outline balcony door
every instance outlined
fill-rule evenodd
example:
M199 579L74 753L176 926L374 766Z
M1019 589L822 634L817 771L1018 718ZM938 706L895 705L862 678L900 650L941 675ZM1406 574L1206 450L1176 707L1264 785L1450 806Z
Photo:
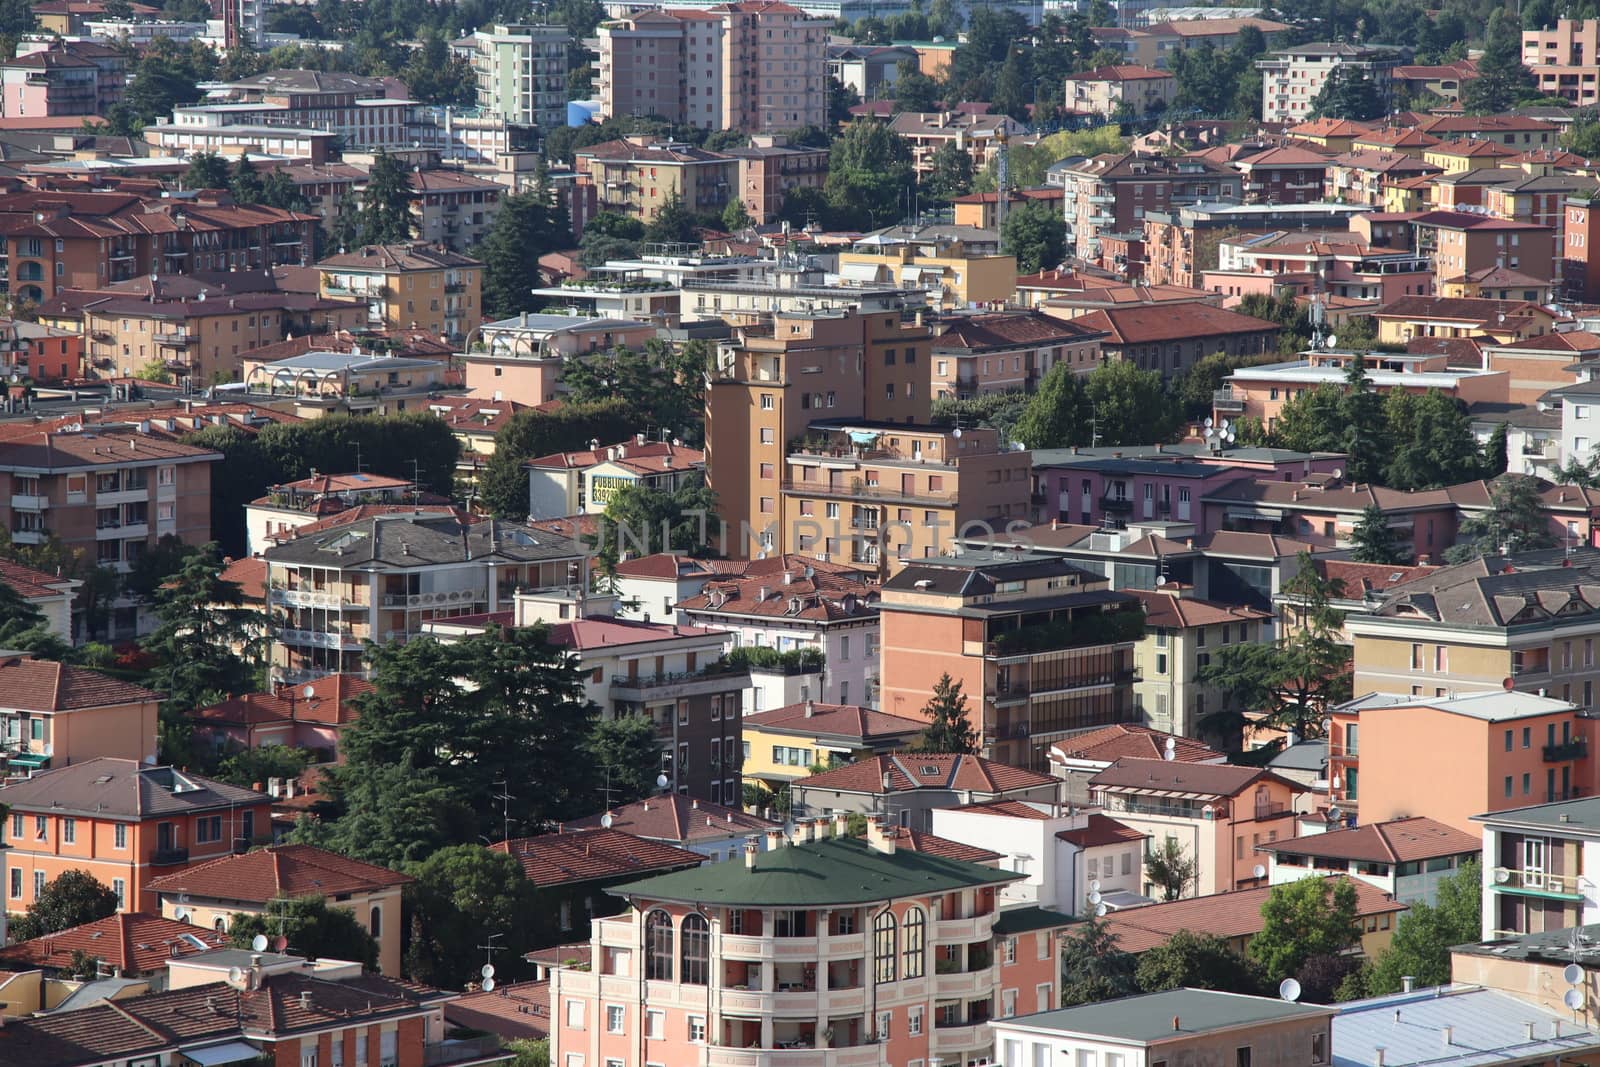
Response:
M1543 839L1533 838L1525 838L1522 845L1522 860L1523 884L1525 888L1535 889L1543 887L1546 867L1546 843Z

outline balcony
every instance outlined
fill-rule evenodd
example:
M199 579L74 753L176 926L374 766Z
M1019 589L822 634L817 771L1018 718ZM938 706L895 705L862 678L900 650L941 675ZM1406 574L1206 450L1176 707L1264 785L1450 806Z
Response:
M1132 512L1135 502L1129 497L1107 493L1100 498L1101 507L1108 512L1121 511Z
M1587 755L1587 746L1586 739L1580 737L1556 744L1547 744L1542 747L1543 761L1548 762L1562 762L1585 759Z
M515 1054L508 1050L502 1050L499 1039L494 1036L479 1037L448 1040L424 1045L422 1067L441 1067L445 1065L456 1065L462 1067L473 1064L484 1064L506 1062Z
M50 503L48 497L35 494L14 494L11 498L11 507L15 510L41 511L47 509Z
M1243 413L1245 404L1245 395L1229 388L1216 390L1213 394L1213 409L1219 412Z
M933 938L938 943L958 942L969 943L987 940L991 936L996 912L991 912L959 918L936 919L933 924Z
M1539 871L1496 867L1493 871L1495 890L1555 899L1582 901L1584 897L1582 886L1586 880L1577 875L1557 875Z
M883 1061L883 1049L879 1044L874 1043L855 1047L819 1049L741 1049L722 1046L707 1047L705 1062L708 1067L878 1067Z
M159 345L174 347L185 347L198 342L198 337L185 331L159 331L154 334L154 341Z
M985 691L986 702L997 707L1027 703L1029 695L1029 687L1027 681L1012 681L1002 685L997 685Z
M1139 639L1144 635L1145 617L1141 610L1121 610L1110 612L1089 612L1064 620L1032 625L995 634L985 647L985 654L1004 657L1088 646L1131 642Z
M460 606L476 603L487 603L487 587L479 587L474 589L454 590L425 593L407 594L383 594L383 608L419 609L431 607Z
M867 484L859 479L854 479L850 484L844 485L815 482L786 480L781 485L785 491L816 497L873 500L881 500L948 507L956 505L957 494L932 495L900 492L897 488ZM949 469L951 474L955 473L953 469Z
M367 607L355 590L320 590L300 588L292 589L275 587L269 591L269 599L272 603L289 607L308 607L334 609Z
M159 848L152 853L149 863L153 866L168 866L188 863L190 854L188 847L175 847Z
M701 670L689 672L665 672L657 674L613 677L610 688L614 699L644 702L655 702L689 696L744 688L749 685L748 671L719 662Z
M986 1020L950 1023L940 1022L936 1024L933 1035L933 1050L942 1053L958 1053L988 1046L992 1041Z

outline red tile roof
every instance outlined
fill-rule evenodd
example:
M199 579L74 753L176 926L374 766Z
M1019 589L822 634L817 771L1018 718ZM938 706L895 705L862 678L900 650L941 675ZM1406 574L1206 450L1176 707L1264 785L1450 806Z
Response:
M939 837L930 833L904 828L895 828L895 839L898 847L947 859L989 865L1003 858L1003 854L978 846Z
M0 560L0 582L8 586L25 599L33 600L61 596L66 589L56 587L71 581L9 560Z
M1110 65L1079 73L1069 75L1067 81L1104 82L1116 82L1171 79L1175 76L1170 72L1156 70L1139 65L1128 64L1124 65Z
M1174 763L1204 763L1225 759L1224 755L1193 739L1169 734L1138 725L1118 724L1066 738L1052 745L1052 754L1057 751L1067 758L1109 763L1125 758L1163 759L1167 740L1174 741Z
M598 616L589 618L558 622L549 628L550 643L577 650L605 648L672 640L681 637L726 636L723 631L694 626L664 623L657 623Z
M253 557L248 557L227 562L219 575L219 580L237 584L245 601L259 603L263 603L266 597L267 567L265 560Z
M415 881L410 876L307 845L279 845L205 862L176 873L155 878L147 886L157 893L181 893L210 900L262 903L279 898L367 893Z
M1321 858L1367 861L1395 864L1479 852L1482 848L1482 836L1466 833L1431 818L1416 816L1279 841L1259 846L1262 851L1291 853Z
M1085 828L1061 831L1056 834L1057 838L1083 848L1089 848L1143 840L1150 835L1100 813L1089 813Z
M98 921L74 927L0 949L0 965L67 968L76 949L99 959L109 968L120 968L125 977L159 973L169 958L193 955L228 943L226 935L207 928L144 914L120 913Z
M1197 303L1183 307L1182 314L1174 314L1170 308L1156 306L1097 309L1075 318L1073 322L1107 333L1106 345L1144 344L1184 339L1279 331L1276 323L1205 304Z
M1182 628L1264 620L1273 617L1271 613L1244 606L1215 603L1190 597L1181 597L1162 591L1128 590L1139 599L1145 609L1148 626Z
M879 755L799 780L792 787L875 794L884 792L884 776L889 775L889 793L923 789L970 791L980 794L997 794L1054 785L1056 781L1053 777L973 755L906 753L891 755Z
M1370 592L1382 592L1393 586L1405 583L1432 571L1434 567L1426 565L1411 565L1407 566L1359 563L1321 558L1313 558L1313 567L1326 579L1336 579L1343 584L1344 599L1358 599Z
M24 711L65 711L158 700L158 695L147 689L92 670L32 658L14 657L0 661L0 692L5 693L6 707Z
M546 980L499 985L491 992L468 993L445 1003L443 1010L446 1021L452 1026L491 1033L508 1040L525 1039L539 1040L547 1037L551 1028L550 1015L550 983Z
M275 693L249 693L193 710L192 715L197 721L219 724L248 724L297 721L330 725L343 725L355 721L357 716L351 702L355 697L374 690L371 683L355 675L336 673L320 677L309 683L280 687ZM309 687L313 694L306 698L304 690Z
M805 701L760 712L746 712L743 721L745 728L776 730L786 732L803 732L823 736L847 738L862 744L868 744L875 740L901 739L921 733L927 727L927 721L894 715L858 706Z
M879 594L852 573L813 569L808 576L805 571L786 571L783 576L757 575L709 581L699 593L678 602L678 609L691 615L759 617L821 622L871 618L876 614Z
M540 888L674 870L699 865L706 857L677 847L649 840L615 829L604 828L552 833L497 843L490 847L497 851L509 853L521 863L526 877Z
M1015 800L996 800L960 806L954 810L1005 817L1026 819L1036 821L1044 821L1053 817L1050 813L1023 801Z
M642 838L688 844L698 840L723 839L729 836L759 833L783 825L730 807L677 794L670 794L642 800L564 824L563 830L587 829L602 826L602 820L609 816L609 826Z
M1163 944L1180 930L1201 930L1225 940L1251 937L1263 928L1261 909L1273 887L1260 887L1120 910L1106 917L1107 928L1116 938L1116 948L1136 954ZM1360 880L1350 880L1357 893L1357 916L1362 917L1405 911L1406 907L1378 889Z
M1147 792L1198 797L1237 797L1260 781L1275 781L1299 792L1307 791L1305 786L1281 777L1263 768L1225 764L1188 763L1159 759L1123 758L1092 777L1089 783L1091 789L1108 789L1115 792Z

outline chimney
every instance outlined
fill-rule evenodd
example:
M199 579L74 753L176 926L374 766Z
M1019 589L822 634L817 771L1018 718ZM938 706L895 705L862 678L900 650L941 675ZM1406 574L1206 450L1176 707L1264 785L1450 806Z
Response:
M791 839L794 844L802 844L810 841L811 831L811 822L806 819L797 819L794 824L791 833Z
M300 994L300 1007L304 1010L309 1010L312 1006L312 995L310 990L303 990Z
M873 850L885 855L895 855L897 846L896 835L896 828L888 827L886 817L879 815L868 816L868 844Z
M754 841L747 841L744 846L743 851L744 864L747 870L754 870L756 866L756 859L758 851L758 847Z
M836 838L845 838L848 834L848 816L843 813L836 813L833 817L833 833Z
M1373 1067L1385 1067L1385 1047L1379 1046L1374 1049L1374 1054Z
M1445 1025L1441 1027L1441 1034L1442 1042L1445 1046L1449 1046L1453 1044L1453 1027L1450 1025ZM1556 1024L1559 1026L1559 1022Z
M820 842L828 839L831 820L825 816L820 816L813 819L813 828L812 833L813 839Z
M765 834L767 850L771 851L782 847L784 840L784 833L782 829L774 827L767 830Z
M1531 1021L1524 1022L1525 1040L1532 1041L1534 1037L1534 1023Z
M1415 977L1410 975L1403 975L1402 980L1403 992L1410 993L1414 990Z
M815 712L815 704L813 700L807 699L805 702L805 706L804 711L805 717L813 717Z
M1173 1032L1181 1032L1181 1021L1180 1017L1176 1015L1172 1017L1172 1028Z

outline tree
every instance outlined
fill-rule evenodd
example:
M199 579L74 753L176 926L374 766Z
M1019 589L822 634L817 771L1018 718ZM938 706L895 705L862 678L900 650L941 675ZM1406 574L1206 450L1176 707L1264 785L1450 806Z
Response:
M1463 864L1456 873L1440 881L1436 890L1436 903L1414 902L1399 920L1391 943L1375 960L1366 976L1366 995L1373 996L1397 992L1403 989L1403 976L1413 976L1418 987L1445 985L1451 980L1450 951L1452 946L1477 941L1481 932L1481 870L1479 861L1472 860Z
M632 483L617 490L607 503L600 524L596 544L598 561L605 572L611 573L624 554L630 552L645 555L657 552L673 551L694 555L708 554L716 520L715 497L701 476L688 478L672 491Z
M1397 489L1425 489L1457 484L1476 478L1482 470L1484 461L1471 427L1471 421L1460 401L1433 388L1425 393L1397 402L1391 408L1386 402L1386 410L1397 415L1390 437L1394 456L1386 469L1385 484Z
M220 155L214 152L198 152L190 157L189 165L182 179L183 187L189 189L226 189L229 184L229 167Z
M1349 66L1342 65L1332 68L1321 89L1311 103L1311 116L1365 121L1381 116L1384 112L1383 100L1371 78L1363 71L1359 71Z
M742 199L735 195L729 199L721 214L721 218L724 229L732 233L739 233L754 225L754 221Z
M438 30L429 28L421 35L421 48L415 49L400 75L410 92L411 98L424 103L467 107L474 106L476 95L476 79L471 67L462 59L453 55L444 37Z
M148 602L153 601L161 587L174 575L180 573L188 560L201 549L197 546L188 544L174 534L161 535L156 543L133 563L124 577L122 587L124 593Z
M1343 443L1343 392L1337 385L1326 383L1308 391L1302 390L1298 396L1282 405L1272 436L1282 447L1301 452L1341 451Z
M482 303L486 312L495 317L509 317L538 308L541 302L531 291L542 284L538 264L539 257L549 252L570 247L573 241L570 223L565 206L552 206L546 191L537 187L532 191L507 197L474 253L484 264Z
M1409 554L1400 540L1390 526L1381 508L1376 505L1368 505L1363 511L1360 519L1352 531L1351 540L1353 550L1351 558L1357 562L1378 564L1399 565L1409 561Z
M1061 1006L1066 1007L1118 998L1138 992L1136 956L1117 948L1117 937L1101 919L1091 919L1067 929L1061 938Z
M211 777L224 782L245 788L252 788L273 778L297 780L312 761L312 754L308 750L284 745L265 745L257 748L241 748L223 757Z
M1502 422L1496 424L1482 450L1479 477L1490 481L1506 473L1509 465L1508 443L1509 423Z
M287 939L288 950L311 959L334 959L360 962L365 970L374 970L378 967L379 945L350 908L331 906L319 894L301 898L278 898L268 902L264 912L259 914L236 913L231 919L228 930L229 939L235 948L249 948L254 937L264 935L270 938L281 935Z
M1475 514L1461 523L1455 544L1444 553L1448 562L1459 563L1483 556L1497 554L1503 546L1510 552L1552 547L1556 542L1550 531L1550 519L1543 509L1537 480L1525 475L1507 474L1493 482L1490 489L1490 505L1487 511Z
M1343 450L1348 454L1347 474L1353 483L1372 483L1381 480L1384 462L1390 447L1382 400L1372 389L1366 373L1365 355L1358 351L1346 369L1344 395L1341 410L1344 426Z
M1145 858L1145 874L1147 879L1161 890L1165 901L1174 901L1180 899L1188 888L1197 881L1199 870L1197 857L1185 855L1181 844L1175 837L1166 836L1159 847L1153 850Z
M610 804L623 805L651 796L656 790L655 781L662 763L662 744L657 736L653 720L647 715L630 715L595 721L587 741L586 751L595 769L605 781Z
M886 225L898 218L902 205L902 196L913 180L911 151L905 140L880 121L862 118L850 122L832 146L824 192L832 226L859 230Z
M1001 244L1004 251L1016 257L1018 273L1030 274L1059 265L1065 255L1066 243L1065 216L1042 201L1030 200L1009 212L1002 227ZM996 195L1007 195L1004 191Z
M931 697L921 712L929 723L920 736L916 746L918 751L929 753L977 753L979 738L971 723L965 695L962 691L962 683L953 681L949 673L944 673L935 684Z
M125 93L124 102L131 116L142 126L167 120L176 106L196 102L202 95L197 86L196 72L187 64L177 58L171 45L159 41L151 47L140 61Z
M1572 123L1560 137L1560 143L1566 150L1586 159L1600 159L1600 122L1592 118L1580 118Z
M236 203L247 205L261 204L264 194L265 186L262 178L245 158L241 157L236 164L228 186Z
M914 61L906 60L899 64L894 89L894 111L899 112L931 112L936 110L939 96L939 86L935 80L922 72Z
M1521 97L1537 95L1531 74L1522 61L1521 34L1514 19L1502 10L1497 9L1488 16L1483 49L1476 61L1477 76L1462 85L1462 101L1469 113L1494 114L1509 110Z
M1099 444L1108 446L1164 443L1173 440L1181 421L1177 407L1165 388L1160 372L1142 369L1129 360L1109 360L1094 370L1086 379L1086 399L1092 408Z
M645 227L643 238L646 242L681 244L695 241L698 218L675 192L663 201L654 217Z
M523 1038L505 1042L504 1048L515 1053L515 1057L511 1062L511 1067L550 1067L549 1039L529 1039Z
M1034 450L1065 447L1089 443L1093 414L1084 379L1065 362L1057 362L1049 371L1013 428L1013 439Z
M546 940L534 936L542 925L555 933L550 907L540 908L537 891L513 856L473 844L446 847L409 868L416 881L405 889L406 928L409 936L405 971L411 980L442 988L460 989L477 977L482 961L481 946L489 935L499 935L496 946L505 950L497 966L511 979L524 970L522 955Z
M380 148L374 156L361 206L361 242L369 244L385 244L407 241L412 235L413 220L410 208L411 190L409 176L404 164Z
M120 905L117 894L86 871L78 869L68 869L47 883L21 917L10 921L9 932L13 941L25 941L102 919L114 914Z
M43 613L8 583L0 582L0 648L33 652L38 658L60 661L68 658L73 651L68 644L51 630Z
M503 518L520 519L529 515L529 488L527 474L522 465L526 460L562 451L588 448L591 439L603 445L629 439L637 422L637 412L625 401L616 397L596 403L565 403L554 411L518 411L495 435L495 448L479 481L482 504L492 513Z
M1350 999L1340 995L1353 982L1365 982L1364 973L1370 964L1359 956L1346 953L1319 954L1308 957L1293 975L1301 985L1301 998L1303 1002L1317 1004L1331 1003L1338 999Z
M931 200L947 201L970 192L973 178L972 160L970 154L952 141L946 140L934 151L929 160L929 173L924 182L924 195Z
M1138 957L1136 979L1141 990L1150 993L1180 988L1198 988L1245 994L1260 994L1263 986L1258 965L1235 951L1222 939L1213 935L1180 929L1165 942L1147 950Z
M1358 943L1362 932L1357 913L1357 892L1351 880L1308 877L1273 887L1261 910L1263 922L1262 929L1251 940L1248 954L1262 966L1269 981L1275 983L1294 975L1310 957L1341 953Z

